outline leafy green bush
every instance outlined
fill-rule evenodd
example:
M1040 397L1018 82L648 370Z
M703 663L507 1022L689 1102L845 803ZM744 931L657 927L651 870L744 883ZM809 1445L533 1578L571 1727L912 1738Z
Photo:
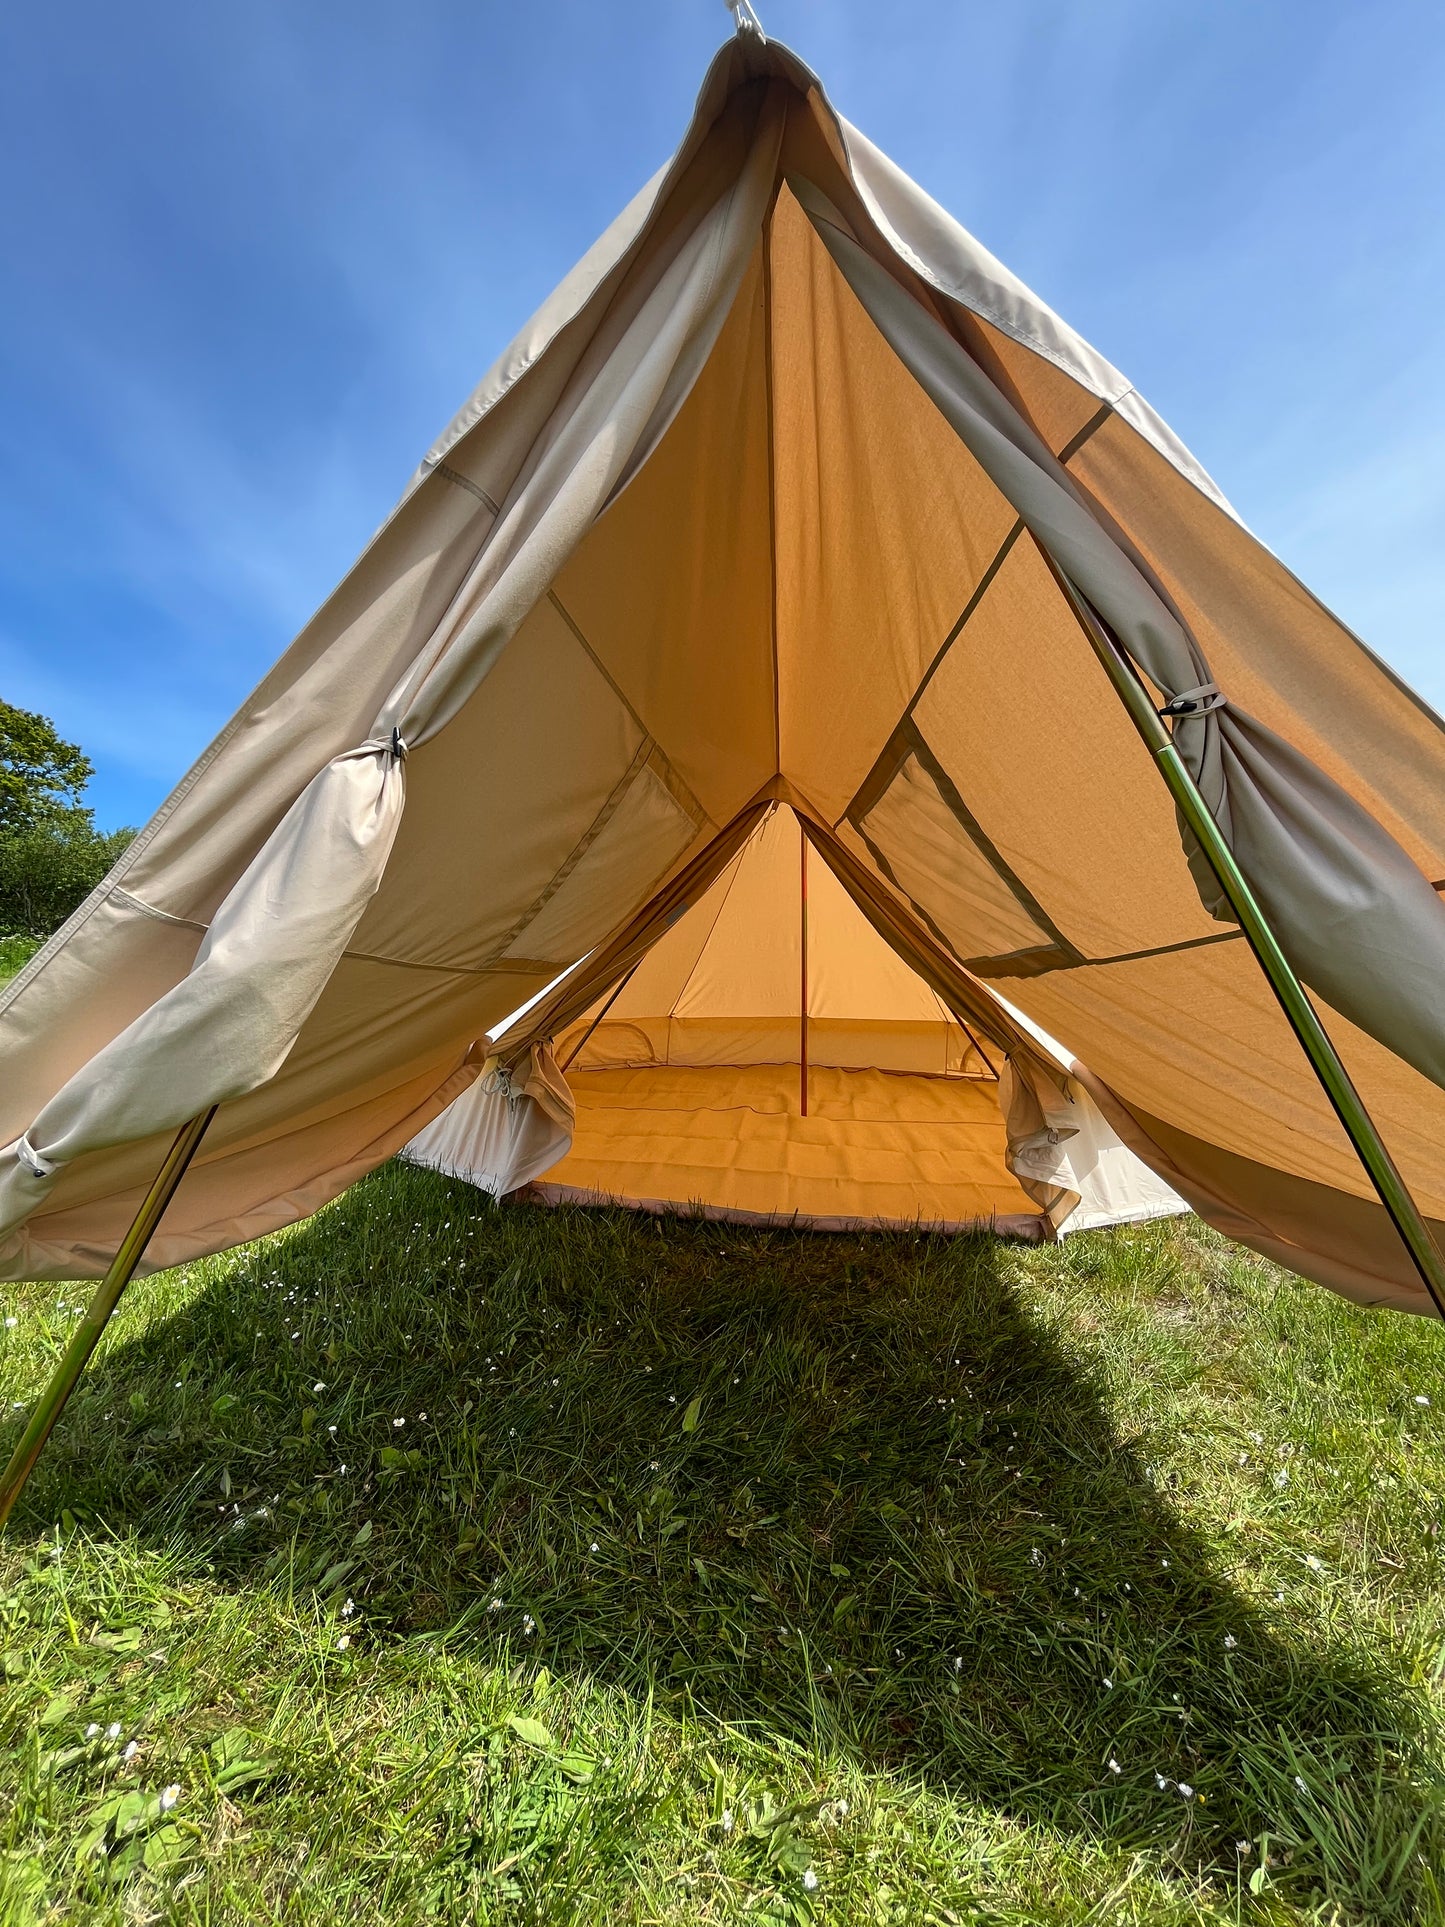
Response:
M129 828L107 833L95 829L90 810L75 807L56 811L10 833L0 832L0 935L43 937L58 927L80 905L120 856L135 833Z

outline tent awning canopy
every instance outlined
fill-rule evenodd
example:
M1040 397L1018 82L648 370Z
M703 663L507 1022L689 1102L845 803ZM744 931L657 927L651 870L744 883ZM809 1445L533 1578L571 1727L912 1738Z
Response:
M953 1016L973 1025L988 984L1076 1053L1075 1073L1119 1136L1214 1224L1360 1300L1428 1310L1428 1299L1326 1098L1089 644L1063 580L1097 612L1172 721L1176 747L1331 1031L1425 1213L1445 1221L1445 908L1445 743L1439 722L1243 527L1198 465L1117 372L838 115L795 56L749 33L716 57L681 147L532 320L439 439L360 561L91 898L0 999L0 1269L13 1277L103 1270L178 1124L216 1103L220 1110L149 1255L164 1264L294 1221L412 1138L476 1076L485 1032L583 956L627 968L663 934L636 921L656 905L695 902L774 802L791 805L851 899ZM1003 1025L1004 1054L1031 1048Z

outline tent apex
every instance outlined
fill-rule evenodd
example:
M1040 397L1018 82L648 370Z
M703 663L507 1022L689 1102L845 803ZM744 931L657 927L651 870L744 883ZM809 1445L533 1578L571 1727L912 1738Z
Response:
M733 15L736 32L740 35L751 34L764 41L766 37L758 15L748 0L724 0L724 4Z

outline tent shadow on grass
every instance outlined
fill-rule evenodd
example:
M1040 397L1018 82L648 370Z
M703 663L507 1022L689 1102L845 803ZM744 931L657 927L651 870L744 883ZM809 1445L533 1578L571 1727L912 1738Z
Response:
M831 1237L603 1212L492 1208L466 1187L395 1164L292 1233L207 1263L197 1296L105 1355L60 1430L26 1500L37 1527L67 1506L114 1529L192 1541L224 1583L316 1582L335 1564L373 1633L440 1628L471 1649L678 1700L823 1753L838 1748L870 1767L923 1774L958 1798L1237 1879L1236 1843L1271 1831L1332 1897L1369 1910L1390 1851L1412 1828L1409 1715L1388 1687L1341 1656L1271 1632L1222 1578L1114 1427L1088 1365L1032 1317L1007 1280L1008 1252L991 1238ZM1140 1266L1175 1263L1187 1234L1168 1224L1127 1233Z

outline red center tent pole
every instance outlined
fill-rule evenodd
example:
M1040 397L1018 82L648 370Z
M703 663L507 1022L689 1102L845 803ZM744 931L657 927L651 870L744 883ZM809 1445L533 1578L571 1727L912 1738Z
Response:
M800 1114L805 1118L808 1114L808 909L807 876L808 839L799 823L801 854L800 877L801 982L800 987Z

